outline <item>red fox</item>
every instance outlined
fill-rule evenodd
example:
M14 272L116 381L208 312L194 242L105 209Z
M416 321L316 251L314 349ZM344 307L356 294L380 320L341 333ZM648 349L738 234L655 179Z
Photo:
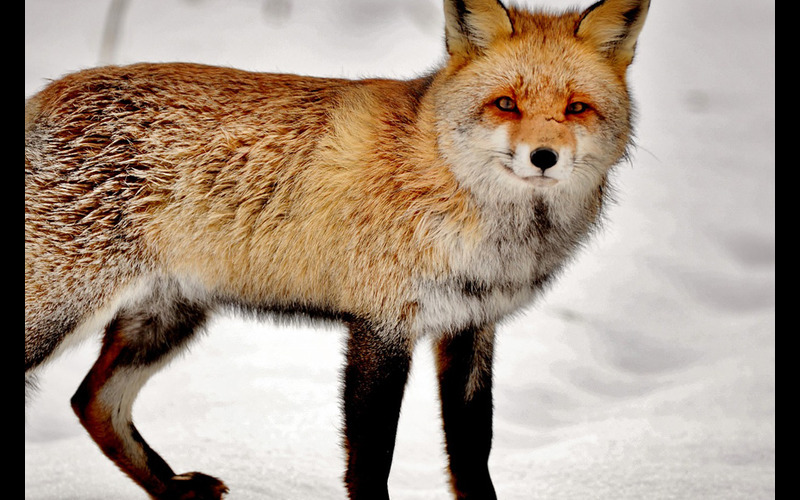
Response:
M424 339L435 344L445 445L453 494L458 499L496 499L488 465L492 436L492 360L496 323L534 301L598 224L607 195L609 170L626 156L631 140L631 101L625 76L649 7L649 0L602 0L584 10L557 15L504 6L499 0L444 0L446 61L436 70L414 80L348 80L250 72L192 64L140 64L92 69L64 76L25 102L25 337L26 387L39 367L72 337L105 331L99 357L71 399L75 414L103 452L154 499L219 499L229 490L220 479L196 472L177 474L141 437L131 420L132 402L147 379L185 347L215 311L231 309L343 322L349 330L343 381L344 446L347 459L344 480L350 499L385 499L402 397L414 346Z

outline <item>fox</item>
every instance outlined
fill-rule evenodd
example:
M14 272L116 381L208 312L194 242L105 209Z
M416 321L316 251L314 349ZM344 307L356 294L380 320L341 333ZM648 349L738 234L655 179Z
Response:
M539 299L602 223L613 167L628 158L633 141L633 104L627 77L650 0L601 0L586 8L555 13L507 5L498 0L444 0L444 52L442 64L412 79L345 79L255 72L190 63L140 63L81 70L51 82L25 103L25 349L26 399L39 369L76 339L103 335L98 357L71 399L72 410L101 451L153 499L222 499L230 490L221 479L199 472L176 473L144 439L132 422L132 405L144 383L190 345L215 313L231 312L343 325L347 331L342 380L344 483L349 499L386 499L401 404L415 346L424 341L433 344L450 489L455 499L497 499L488 464L492 443L492 372L497 325Z

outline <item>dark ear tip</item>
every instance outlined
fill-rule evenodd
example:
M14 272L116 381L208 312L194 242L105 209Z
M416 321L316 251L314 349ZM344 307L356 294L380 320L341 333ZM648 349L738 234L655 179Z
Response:
M469 56L479 53L498 37L514 35L514 28L508 11L500 0L445 0L444 5L446 29L445 33L446 47L450 55L460 55Z
M589 7L581 13L574 31L576 37L591 41L605 52L615 52L621 49L623 53L632 50L649 8L650 0L600 0Z

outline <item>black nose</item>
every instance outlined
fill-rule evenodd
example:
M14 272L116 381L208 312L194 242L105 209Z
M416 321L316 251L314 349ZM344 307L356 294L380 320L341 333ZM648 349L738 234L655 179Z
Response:
M531 163L542 170L545 170L555 165L558 160L558 153L551 148L543 147L542 148L538 148L531 153Z

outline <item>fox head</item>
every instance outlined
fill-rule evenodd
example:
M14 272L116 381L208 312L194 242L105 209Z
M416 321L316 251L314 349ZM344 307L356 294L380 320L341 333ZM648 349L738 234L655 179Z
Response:
M649 7L649 0L606 0L598 2L585 10L558 15L507 8L497 0L445 0L445 39L449 57L445 70L448 80L440 87L436 107L439 147L460 182L474 190L505 193L590 188L603 185L609 168L623 157L630 141L631 112L625 73L633 58L635 46Z

